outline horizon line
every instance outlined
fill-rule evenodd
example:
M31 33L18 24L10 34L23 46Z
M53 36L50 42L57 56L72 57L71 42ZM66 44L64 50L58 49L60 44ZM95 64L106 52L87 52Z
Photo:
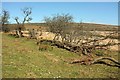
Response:
M93 24L104 25L108 25L115 26L119 26L119 24L113 24L101 23L89 22L83 22L81 23L87 24ZM30 22L28 23L24 23L27 24L33 24L31 23L36 24L46 23L44 22ZM79 23L81 22L71 22L74 23ZM9 23L12 24L18 24L16 23Z

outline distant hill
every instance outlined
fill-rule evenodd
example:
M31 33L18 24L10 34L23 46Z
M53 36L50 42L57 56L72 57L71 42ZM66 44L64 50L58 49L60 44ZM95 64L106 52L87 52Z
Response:
M77 23L74 23L70 24L77 27L78 25L83 27L83 30L91 30L104 31L117 31L118 30L118 26L114 25L109 25L101 24L87 23L80 23L82 24ZM45 25L46 27L45 23L26 23L25 26L26 29L34 29L32 28L37 29L40 27L44 29L46 28ZM11 29L9 30L12 30L16 28L17 26L17 24L8 24L7 27Z

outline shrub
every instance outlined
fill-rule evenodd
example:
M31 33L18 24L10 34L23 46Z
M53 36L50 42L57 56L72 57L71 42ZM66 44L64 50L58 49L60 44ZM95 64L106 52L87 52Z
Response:
M10 28L4 26L3 28L2 26L2 31L7 32L11 31L10 30Z
M104 56L104 51L100 50L95 50L95 55L98 56Z
M53 47L49 45L44 44L40 44L39 46L39 50L42 51L49 51L53 50Z

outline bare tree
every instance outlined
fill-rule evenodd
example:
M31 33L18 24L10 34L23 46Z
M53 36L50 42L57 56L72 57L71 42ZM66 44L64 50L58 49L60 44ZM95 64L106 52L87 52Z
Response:
M15 17L15 20L17 23L18 24L16 32L19 37L23 36L22 35L21 31L24 27L25 22L28 22L32 20L32 18L30 16L32 12L32 9L30 8L26 8L22 9L22 11L24 15L23 21L21 22L19 21L19 17Z
M46 23L48 27L49 25L49 31L55 34L54 40L56 40L61 36L64 34L65 28L69 28L71 22L72 24L73 20L73 17L71 15L67 14L60 14L62 15L58 14L56 15L55 15L52 17L45 17L44 20Z
M0 20L2 24L2 30L5 31L8 29L5 27L6 26L4 25L9 23L8 19L9 21L10 16L8 11L7 10L3 10L1 15L1 19Z

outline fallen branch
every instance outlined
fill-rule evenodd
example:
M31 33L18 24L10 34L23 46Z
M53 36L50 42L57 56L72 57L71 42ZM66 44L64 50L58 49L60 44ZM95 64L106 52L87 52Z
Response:
M70 64L74 64L78 63L86 65L90 64L89 65L100 63L104 64L109 66L118 67L120 68L120 63L116 60L114 58L108 57L99 57L101 58L94 59L90 59L90 58L82 60L75 60L71 62L70 63ZM111 64L104 61L102 60L109 60L113 62L114 63L116 64Z
M114 58L108 57L101 57L99 58L98 58L91 62L91 64L97 63L98 62L102 60L109 60L113 62L118 65L120 65L120 63L116 60Z

